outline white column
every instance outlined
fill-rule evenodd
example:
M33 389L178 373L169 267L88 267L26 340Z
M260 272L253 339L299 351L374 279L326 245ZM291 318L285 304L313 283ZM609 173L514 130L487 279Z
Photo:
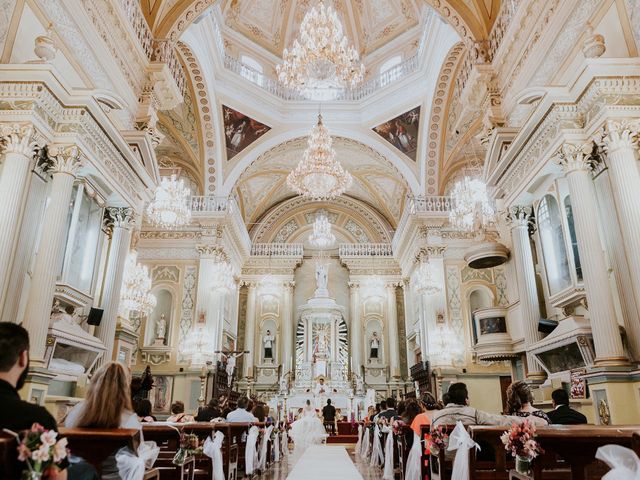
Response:
M81 166L80 151L77 147L73 146L65 149L51 148L51 167L52 181L49 200L44 217L41 239L37 254L31 287L29 293L23 325L29 331L31 347L30 357L36 365L44 360L45 346L56 281L63 258L69 203L76 171Z
M294 318L292 308L293 308L292 301L295 282L291 281L292 282L285 282L283 292L282 332L282 372L285 374L292 370L293 362Z
M401 378L400 367L399 344L397 322L396 289L396 284L387 284L386 288L387 292L387 307L388 341L390 356L389 358L391 377L396 378Z
M623 319L632 356L636 361L640 361L640 323L638 311L633 291L633 286L624 247L618 216L613 214L616 210L610 178L609 169L605 167L594 177L594 182L598 199L599 217L603 225L604 240L611 264L619 298ZM605 166L602 162L600 167Z
M363 355L363 346L362 331L363 329L361 317L360 292L360 284L356 282L349 282L350 294L350 336L351 344L350 346L352 362L352 368L354 373L361 376L361 370Z
M608 121L606 128L606 134L603 140L604 147L607 153L607 162L610 174L614 200L617 208L619 223L629 271L633 293L636 304L640 306L640 201L639 197L640 187L640 173L638 169L636 156L637 142L637 134L640 127L640 122L618 122ZM640 319L636 316L631 318L628 327L627 335L635 349L640 347Z
M246 312L245 337L244 349L250 353L244 355L243 372L243 376L246 378L253 378L255 340L254 335L255 335L256 307L257 296L256 285L252 283L249 284L248 300Z
M406 337L409 337L412 332L414 332L415 325L413 304L411 299L410 282L409 278L404 278L402 285L404 306L405 322L405 327ZM408 341L405 341L405 346L407 358L407 367L410 369L414 362L415 351L410 350Z
M582 145L564 144L561 148L558 157L563 168L568 182L576 234L586 293L596 355L595 364L600 366L617 365L627 363L616 317L614 303L609 283L606 262L597 224L597 216L593 216L597 209L597 201L589 163L593 142Z
M204 314L208 334L213 341L216 351L220 351L222 346L223 313L219 310L224 308L224 294L222 292L214 291L212 280L214 276L219 274L216 263L226 261L226 256L221 247L214 245L200 245L196 248L200 256L198 272L198 279L196 309L197 315Z
M25 196L29 173L34 163L33 159L36 147L34 140L34 128L30 125L23 126L17 125L3 125L0 129L0 143L3 147L4 154L0 161L2 168L0 175L0 226L0 259L0 308L3 305L14 255L14 250L20 225L20 218L26 196Z
M100 326L96 327L96 336L102 341L106 348L105 355L98 361L98 366L105 364L114 358L113 348L123 279L126 260L131 242L133 213L132 209L121 207L110 207L105 210L105 222L111 233L105 277L101 299L100 306L104 310Z
M522 327L524 336L527 361L527 377L535 380L544 378L545 374L536 359L529 351L530 346L542 338L538 330L538 324L541 317L538 300L534 265L528 229L532 220L531 215L532 211L530 207L517 207L511 208L510 217L512 224L511 230L513 245L513 252L517 276L518 290Z

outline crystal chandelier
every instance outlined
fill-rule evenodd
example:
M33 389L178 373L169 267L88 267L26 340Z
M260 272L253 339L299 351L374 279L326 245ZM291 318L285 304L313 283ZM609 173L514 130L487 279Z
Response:
M234 291L236 287L235 280L235 273L230 263L226 261L220 261L213 264L212 279L212 290L224 293L229 293Z
M336 12L330 5L326 7L321 0L318 6L312 8L305 15L300 26L300 36L294 42L291 50L285 49L283 53L283 62L275 67L280 82L287 87L301 93L304 97L315 100L333 100L346 88L353 88L363 81L365 70L364 65L360 62L359 55L343 33L343 27Z
M449 217L451 223L454 228L461 230L469 231L473 229L477 218L482 225L487 225L494 221L495 214L495 210L490 200L485 183L479 179L466 176L463 179L456 182L451 193L453 201L453 206L450 212Z
M415 273L415 288L417 292L426 294L427 295L434 295L441 292L442 288L437 283L434 278L433 271L433 266L427 261L425 262L421 262Z
M198 321L198 323L189 331L182 344L180 351L182 355L190 360L191 367L195 368L202 367L214 361L216 346L211 334L207 330L205 321Z
M319 212L316 216L313 226L313 232L309 238L309 244L314 247L323 250L330 248L335 244L336 238L331 231L331 225L325 212Z
M308 145L303 154L303 158L292 172L287 176L287 185L300 195L317 200L324 200L333 198L342 194L351 186L352 177L336 160L336 153L332 146L332 140L328 131L322 122L322 116L318 115L318 124L312 129L308 138Z
M137 263L137 251L131 251L126 259L121 300L124 308L129 311L137 312L142 316L149 315L157 303L156 297L150 293L152 281L147 267Z
M153 201L149 205L147 211L148 217L152 224L164 228L172 228L185 225L189 223L191 219L190 198L190 190L186 187L182 179L178 180L174 173L169 177L163 177L155 192Z

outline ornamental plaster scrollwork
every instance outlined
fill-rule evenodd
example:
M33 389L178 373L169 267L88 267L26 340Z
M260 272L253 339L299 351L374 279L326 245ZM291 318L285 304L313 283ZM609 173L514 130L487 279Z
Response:
M593 141L579 144L564 143L560 148L555 157L555 161L562 167L565 174L566 174L576 171L591 170L594 161L593 158L593 154L595 145Z
M114 228L123 228L128 230L131 229L135 222L133 209L126 207L107 207L104 212L103 225L103 229L108 236L111 237L113 233Z
M38 147L38 143L36 139L36 133L33 125L7 124L0 125L0 152L9 153L17 153L29 158L33 157Z
M53 146L48 149L49 159L48 172L55 175L59 173L68 174L75 177L78 170L83 166L84 160L82 151L75 145L69 146Z
M626 148L636 148L638 144L637 141L638 133L640 130L640 120L636 119L631 120L613 121L608 121L605 127L601 143L607 153L610 153L616 150Z
M201 258L214 259L220 262L224 262L228 261L228 257L224 250L223 246L213 245L199 245L195 248Z
M169 248L144 248L138 251L138 260L197 260L200 258L198 252L193 248Z

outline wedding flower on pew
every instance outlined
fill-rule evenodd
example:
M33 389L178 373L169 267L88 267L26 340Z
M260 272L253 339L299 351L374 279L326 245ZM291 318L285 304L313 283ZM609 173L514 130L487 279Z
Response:
M446 427L442 425L438 425L437 427L431 429L430 435L426 440L426 446L429 452L432 453L437 454L438 450L445 450L447 445L449 436L446 430Z
M536 427L526 419L520 424L513 423L510 429L501 435L501 441L505 446L505 450L510 451L513 457L521 457L529 459L536 458L543 451L538 443L535 439Z
M392 430L394 435L398 435L403 433L403 428L406 426L405 422L400 419L397 419L392 422Z
M201 454L203 453L203 448L197 435L193 434L187 434L182 431L180 433L180 446L173 459L173 463L178 466L183 465L188 457Z
M18 442L17 453L18 451L18 460L26 463L27 469L23 472L23 476L30 478L45 478L61 467L62 461L67 458L69 451L67 447L68 443L67 438L57 439L58 432L51 430L47 430L40 424L34 423L30 430L23 431L21 435L7 429L3 429L4 432L14 436Z

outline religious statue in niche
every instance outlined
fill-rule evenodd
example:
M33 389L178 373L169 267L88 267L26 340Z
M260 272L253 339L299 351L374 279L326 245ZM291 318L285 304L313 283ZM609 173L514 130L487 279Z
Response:
M273 344L276 338L271 334L270 330L267 330L263 338L264 355L264 359L273 360Z
M159 318L155 322L155 328L156 344L163 344L165 340L166 334L167 322L165 318L165 314L161 314Z
M378 359L379 357L379 350L380 340L379 340L377 332L373 332L372 337L370 343L370 358L373 359Z

